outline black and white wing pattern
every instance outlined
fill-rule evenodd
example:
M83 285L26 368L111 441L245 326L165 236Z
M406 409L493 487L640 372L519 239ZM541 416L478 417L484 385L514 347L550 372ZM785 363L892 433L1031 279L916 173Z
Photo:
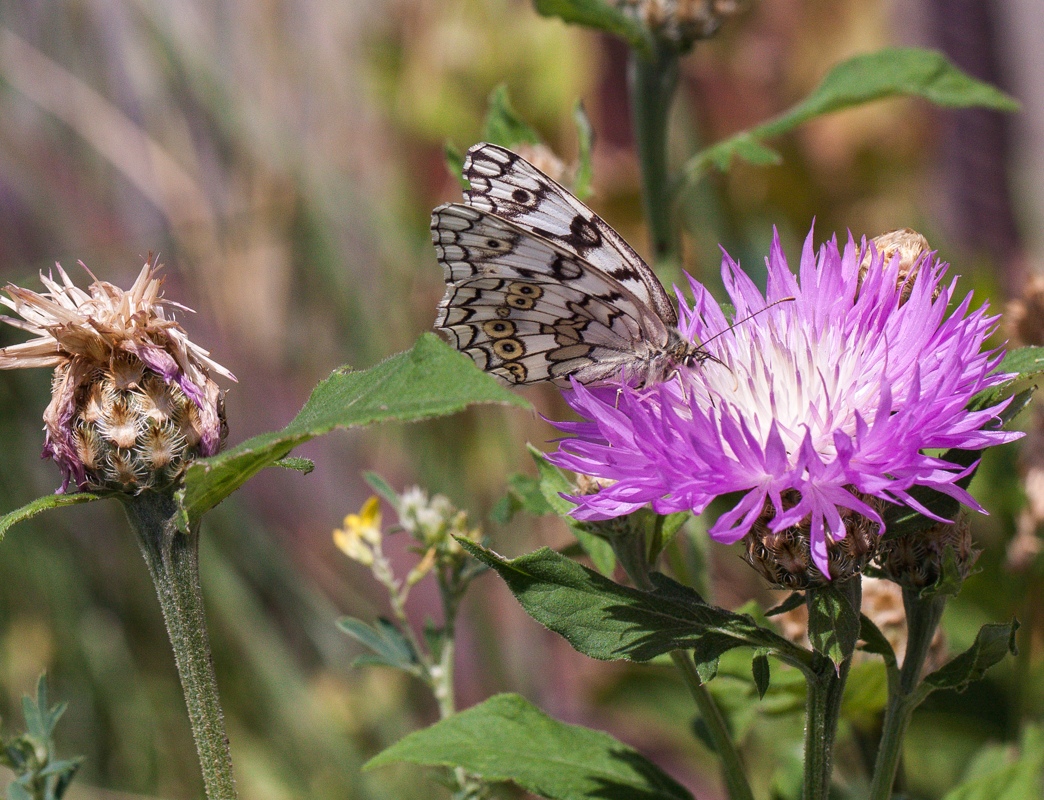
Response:
M524 384L551 381L567 386L570 375L584 385L622 379L636 386L663 379L677 364L699 360L703 351L680 337L674 306L653 272L619 235L571 193L516 154L495 145L480 144L470 149L463 168L470 185L465 204L446 204L433 210L431 227L434 246L445 275L446 292L439 306L435 327L458 349L472 357L479 367L509 383Z

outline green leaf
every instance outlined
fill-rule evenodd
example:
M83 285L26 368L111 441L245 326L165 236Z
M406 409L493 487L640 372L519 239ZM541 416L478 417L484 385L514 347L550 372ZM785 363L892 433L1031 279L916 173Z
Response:
M759 699L763 699L770 686L770 666L767 655L767 651L760 649L755 654L752 663L752 671L754 683L758 693Z
M482 132L482 140L494 144L510 149L520 144L540 144L541 140L537 132L517 114L510 102L507 86L502 83L492 91L488 99L487 111Z
M481 372L468 357L456 351L433 334L427 332L418 340L412 350L397 354L369 369L361 371L338 370L316 387L309 400L290 424L283 430L260 435L218 455L193 462L186 471L185 485L180 494L182 514L179 524L186 530L198 522L202 515L220 502L255 474L287 455L293 448L315 437L339 428L348 428L388 421L414 421L455 413L474 403L497 403L529 408L529 404L500 385L494 378Z
M592 798L627 798L631 800L692 800L689 792L638 752L605 733L556 721L518 695L500 694L424 729L410 734L369 761L364 770L402 761L431 766L459 767L489 782L511 781L524 790L551 800L588 800Z
M915 48L889 48L876 52L857 56L835 66L807 98L779 116L701 151L691 158L684 168L685 181L690 184L698 180L712 166L725 171L735 156L757 165L778 163L778 155L762 144L763 140L778 136L813 118L881 99L905 96L918 96L942 106L955 108L982 107L1011 112L1020 109L1016 101L999 90L964 73L938 52Z
M594 133L593 128L584 108L582 101L577 101L573 113L573 118L577 129L578 147L578 162L572 188L574 195L584 201L591 193L591 185L593 177L592 157L594 140Z
M728 638L732 647L746 646L767 649L798 668L810 669L811 654L768 629L758 626L751 617L708 605L695 591L659 574L652 575L657 590L649 593L621 585L547 548L510 561L470 541L459 539L463 548L498 572L525 610L540 623L564 637L576 650L596 659L646 661L676 649L696 648L709 633L717 635L710 645L720 649Z
M556 16L567 22L594 28L621 36L636 50L646 56L653 54L655 45L651 32L644 26L605 0L534 0L537 12L545 16Z
M29 519L49 509L90 502L97 500L104 499L105 495L81 492L69 494L54 494L41 497L14 511L0 517L0 541L2 541L7 531L16 524Z
M394 508L398 508L400 502L398 493L378 474L368 470L363 476L365 481L374 491Z
M1012 388L1016 384L1034 379L1044 374L1044 347L1023 347L1008 352L995 372L1002 373L1013 373L1013 377L998 385L985 390L976 395L969 405L969 409L976 410L995 405L1012 393Z
M305 475L309 474L315 469L315 463L311 459L296 457L285 457L274 462L273 466L275 466L300 472Z
M1041 783L1044 772L1044 734L1039 727L1031 726L1024 732L1019 749L1019 757L1011 763L1001 764L994 769L976 774L946 794L942 800L1037 800L1041 795Z
M1014 618L1010 624L992 623L984 625L980 629L972 646L939 669L925 677L917 690L921 700L937 689L953 689L961 692L971 683L981 679L989 668L997 664L1008 654L1017 655L1015 636L1020 624Z
M419 660L411 644L392 623L384 619L380 619L372 626L356 618L344 617L337 621L337 627L372 651L372 655L364 655L356 659L353 665L381 665L394 667L415 674L419 673Z
M860 614L860 629L859 638L863 641L862 650L882 656L889 674L889 681L898 680L898 668L896 655L891 644L873 621L865 615Z
M791 593L783 602L765 612L766 617L771 617L783 614L796 609L805 605L805 596L803 592L797 591Z
M816 651L829 658L837 667L849 658L853 652L860 633L860 621L858 609L854 609L850 599L833 583L823 586L810 588L805 595L809 611L808 629L810 642Z

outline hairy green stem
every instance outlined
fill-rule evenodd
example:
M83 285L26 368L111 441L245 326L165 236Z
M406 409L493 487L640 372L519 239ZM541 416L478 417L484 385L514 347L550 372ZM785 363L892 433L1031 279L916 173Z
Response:
M198 526L186 534L179 531L175 522L177 506L171 493L146 492L123 500L125 509L154 583L174 653L196 745L208 800L232 800L237 797L233 776L232 760L216 683L199 579L199 534Z
M829 657L815 652L812 662L813 675L807 678L806 720L804 746L804 763L803 800L827 800L832 776L832 756L845 685L851 664L851 655L836 665ZM857 614L861 603L861 578L857 576L839 584L835 587L845 595ZM810 588L805 595L811 611L811 599L816 589Z
M678 81L678 53L661 44L651 57L647 58L631 50L629 69L629 90L634 130L641 173L643 202L656 266L676 271L681 265L681 247L677 220L673 212L673 186L668 170L668 127L669 117Z
M753 800L753 794L746 776L745 768L720 709L700 677L691 656L687 651L678 649L670 652L671 659L683 678L705 724L714 748L722 763L723 776L729 800ZM636 587L645 591L651 591L655 588L650 577L646 542L643 536L634 535L613 544L619 561Z
M890 686L889 698L868 800L888 800L891 796L902 751L902 743L913 712L922 699L917 692L921 672L946 603L945 595L920 599L917 591L904 588L903 595L908 631L907 647L896 686Z

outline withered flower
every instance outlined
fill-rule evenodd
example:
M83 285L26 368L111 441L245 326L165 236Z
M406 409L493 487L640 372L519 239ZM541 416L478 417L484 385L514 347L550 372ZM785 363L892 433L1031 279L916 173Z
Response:
M0 349L0 369L53 367L52 398L43 415L46 434L43 454L54 459L63 475L62 492L72 483L80 490L108 489L136 494L147 489L161 489L176 481L191 458L216 454L225 433L223 393L209 376L211 370L233 381L235 376L211 359L207 351L190 341L181 325L167 315L167 309L192 310L163 298L157 261L147 261L128 291L98 279L80 262L93 281L86 292L76 286L61 266L56 264L57 277L40 274L47 291L41 294L9 284L0 302L22 318L0 316L1 321L35 335L35 339Z

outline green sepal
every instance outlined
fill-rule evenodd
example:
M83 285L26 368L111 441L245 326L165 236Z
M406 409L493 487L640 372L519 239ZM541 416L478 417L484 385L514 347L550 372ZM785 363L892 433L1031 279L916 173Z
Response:
M552 800L588 800L595 797L646 800L692 800L692 794L634 749L602 732L556 721L518 695L502 694L408 735L367 762L364 771L397 762L463 769L487 782L511 782L528 792Z

